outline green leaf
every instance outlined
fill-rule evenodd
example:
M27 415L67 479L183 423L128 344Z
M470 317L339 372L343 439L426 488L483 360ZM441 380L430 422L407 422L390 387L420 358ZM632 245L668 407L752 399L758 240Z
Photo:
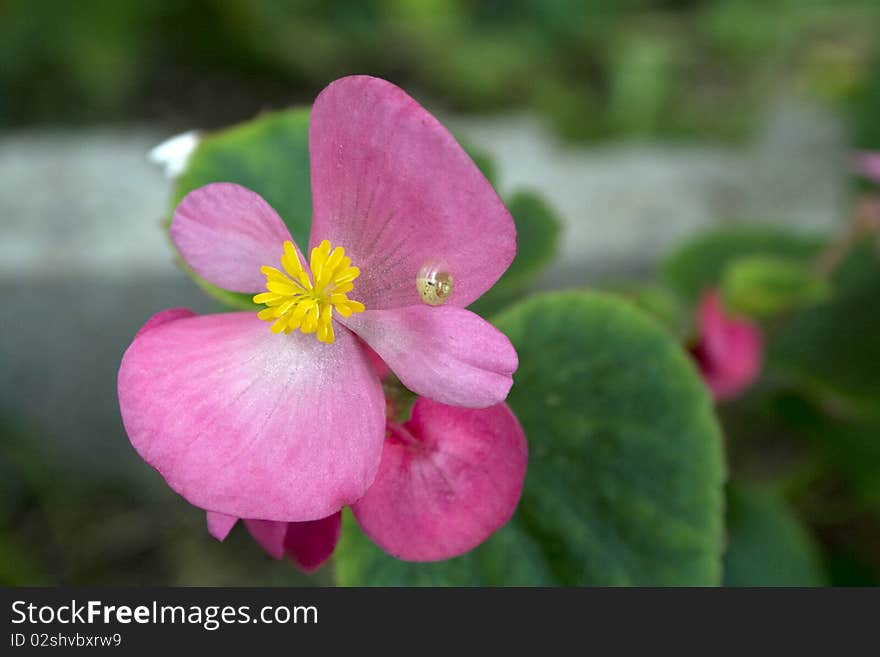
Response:
M799 236L773 229L759 228L745 228L743 229L713 232L686 244L675 251L664 261L663 270L665 280L689 303L695 303L705 289L719 286L729 265L739 257L760 255L784 257L800 263L808 262L818 254L823 246L821 240Z
M624 298L668 328L672 333L682 339L686 338L691 330L692 317L686 313L680 298L671 291L667 286L648 283L626 283L611 286L606 290Z
M535 281L545 266L550 263L557 250L560 231L560 223L553 211L540 196L532 192L520 191L512 196L506 204L514 219L517 231L517 251L514 261L498 282L482 297L471 305L470 309L485 316L491 315L521 296L531 283Z
M728 545L724 561L724 586L823 586L826 582L818 547L806 530L782 501L769 492L753 488L730 485L728 489L727 521Z
M505 311L496 322L516 346L521 361L508 402L522 423L529 441L529 466L520 508L510 523L482 546L460 558L433 564L411 564L397 561L369 544L352 522L347 524L336 558L339 582L346 585L435 584L464 585L536 584L585 585L716 585L721 581L724 468L720 434L707 393L688 358L670 334L628 302L606 295L582 291L537 295Z
M252 120L204 137L193 152L186 169L176 182L172 194L172 210L186 194L193 190L213 182L233 182L244 186L260 194L282 217L297 244L303 246L307 244L311 222L311 199L308 142L308 109L294 109L266 114ZM225 304L238 308L255 309L250 296L227 291L208 283L184 266L201 288ZM168 224L172 219L169 211Z
M823 468L831 467L835 480L842 479L847 483L847 492L859 503L880 512L880 415L862 415L846 413L847 409L831 404L822 405L792 393L778 395L773 401L772 411L779 416L785 418L788 428L796 431L817 449Z
M826 564L831 586L845 586L849 587L862 586L868 586L875 587L880 586L880 575L872 565L869 560L854 552L844 549L834 549L828 556Z
M784 325L770 346L769 366L786 375L808 391L821 395L829 395L869 409L874 413L880 413L880 289L880 262L871 244L865 244L854 252L841 267L835 278L835 294L831 299L799 313Z
M750 255L734 259L725 270L722 282L722 290L727 304L731 310L756 317L768 317L789 312L812 305L828 297L830 290L829 282L813 270L805 260L788 257L760 255Z

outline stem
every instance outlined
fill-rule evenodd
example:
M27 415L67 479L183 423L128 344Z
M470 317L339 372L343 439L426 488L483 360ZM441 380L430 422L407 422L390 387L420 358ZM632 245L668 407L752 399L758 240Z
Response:
M818 256L813 264L814 271L823 276L830 276L843 261L854 245L864 236L874 234L880 235L880 197L873 195L868 195L859 200L856 206L853 219L849 223L840 237L831 241L828 245Z

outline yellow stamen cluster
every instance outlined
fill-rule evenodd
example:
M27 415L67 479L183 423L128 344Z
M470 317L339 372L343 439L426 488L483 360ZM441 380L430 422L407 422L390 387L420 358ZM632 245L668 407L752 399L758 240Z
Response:
M268 266L261 267L261 272L267 276L266 292L254 295L253 302L268 306L257 314L259 318L272 323L271 331L277 333L284 331L287 335L297 329L306 334L316 333L319 341L331 344L334 340L334 333L331 321L334 309L344 317L364 311L364 304L347 298L347 293L353 289L353 281L360 275L360 269L352 266L342 247L337 247L331 251L331 243L325 240L312 250L310 259L311 279L303 267L292 243L285 240L281 264L284 271Z

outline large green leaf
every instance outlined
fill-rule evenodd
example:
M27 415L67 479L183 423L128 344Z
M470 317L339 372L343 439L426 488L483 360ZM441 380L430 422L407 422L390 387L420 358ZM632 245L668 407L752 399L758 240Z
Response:
M410 564L395 560L369 544L352 522L347 524L336 558L339 582L348 585L426 584L471 585L533 584L590 585L715 585L721 582L722 523L724 469L720 435L709 398L686 354L666 331L627 301L586 291L539 295L514 306L497 318L497 325L512 339L521 360L508 401L523 425L529 441L529 467L522 500L514 519L481 547L460 558L434 564Z
M821 240L799 236L773 229L755 227L713 232L688 243L673 252L664 262L663 270L666 280L687 302L694 303L705 289L719 286L727 268L733 261L744 256L774 256L788 258L795 262L805 262L816 256L822 248Z
M782 501L768 491L731 485L728 489L727 525L728 545L724 561L724 586L822 586L826 582L818 548L809 534Z
M490 315L520 297L537 278L543 269L552 259L556 252L560 231L560 223L553 211L539 195L530 192L518 191L506 203L515 221L517 232L517 251L514 261L495 286L472 305L471 309L482 315Z

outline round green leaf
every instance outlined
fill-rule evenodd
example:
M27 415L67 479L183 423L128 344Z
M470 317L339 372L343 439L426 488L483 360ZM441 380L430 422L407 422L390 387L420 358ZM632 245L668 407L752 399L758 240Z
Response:
M756 489L730 486L728 490L727 526L728 546L725 556L724 586L821 586L826 583L818 548L809 534L782 501L770 493Z
M513 520L482 546L460 558L431 565L399 562L369 544L352 522L347 525L336 559L339 582L349 585L429 584L470 585L505 584L615 585L715 585L721 582L723 491L724 468L720 434L707 393L689 359L669 333L626 301L592 292L567 292L534 296L498 316L496 324L512 339L521 360L508 401L523 425L529 441L529 466L521 504Z

